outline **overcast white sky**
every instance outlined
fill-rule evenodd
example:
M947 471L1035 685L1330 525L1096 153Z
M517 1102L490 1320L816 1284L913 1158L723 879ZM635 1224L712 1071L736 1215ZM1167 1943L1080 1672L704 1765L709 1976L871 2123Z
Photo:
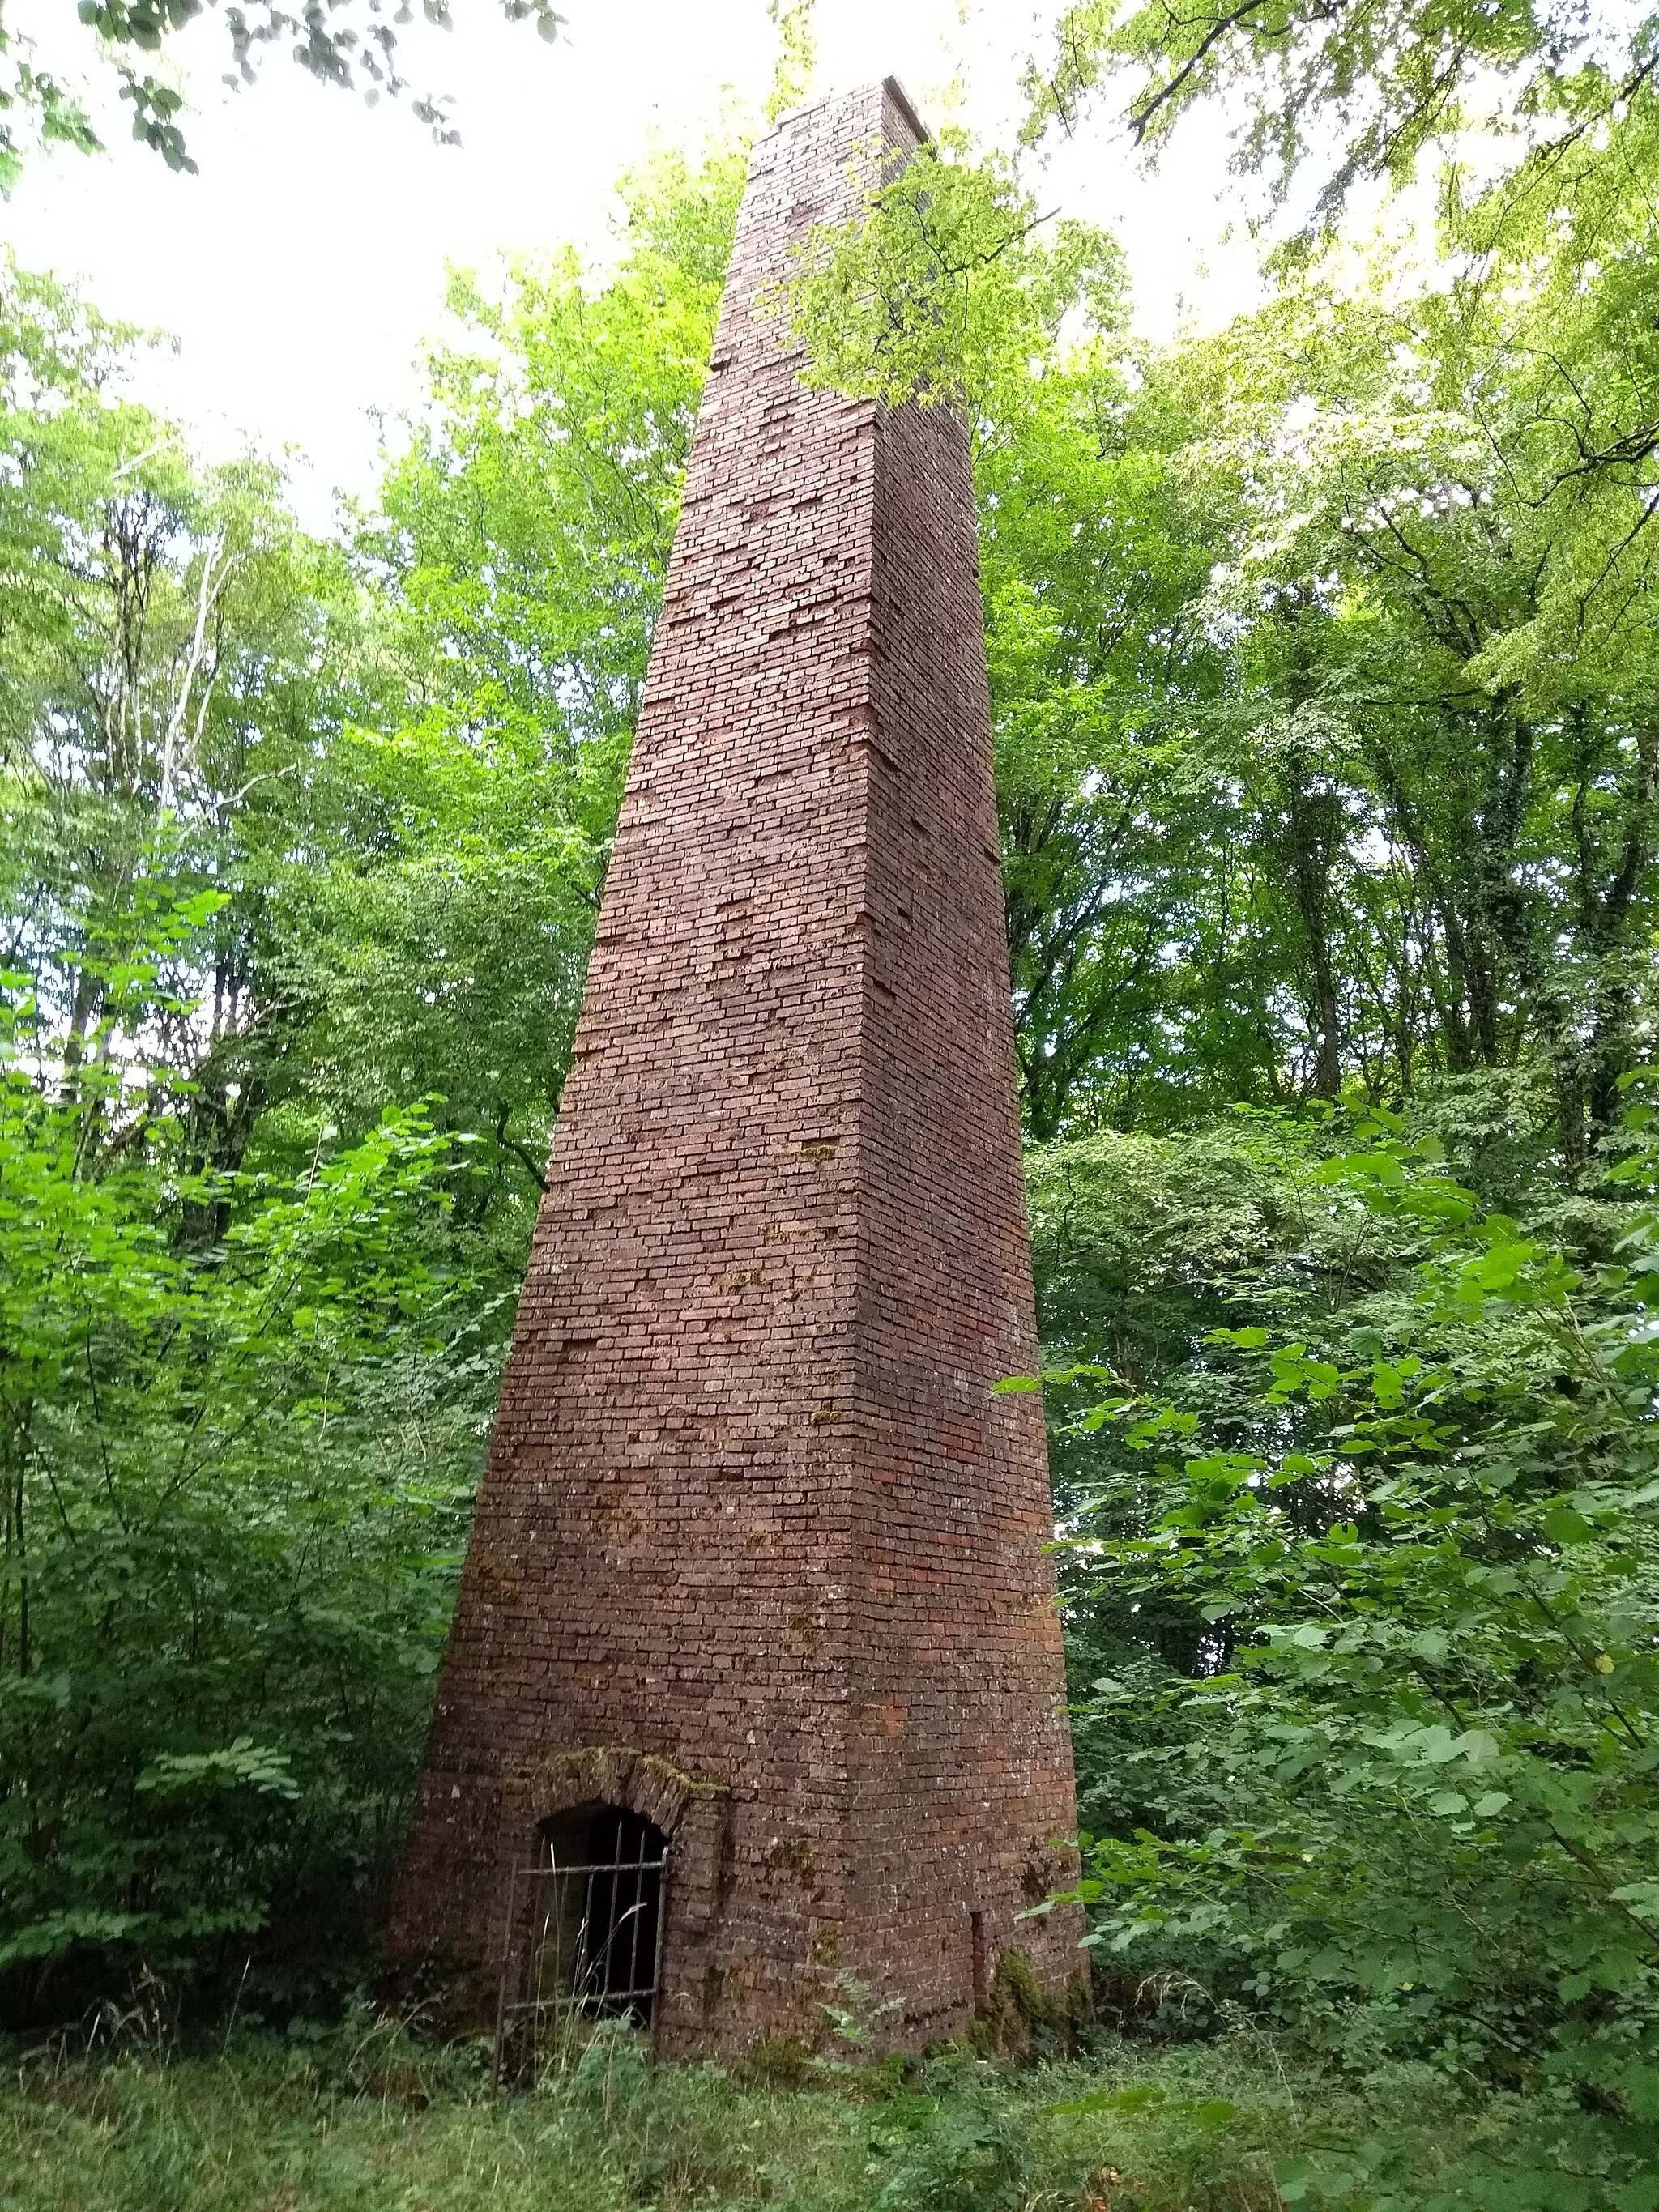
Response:
M227 39L216 9L178 42L196 111L186 133L201 174L180 178L125 135L129 125L106 91L95 112L111 151L91 159L61 151L33 162L0 215L0 228L21 263L77 278L105 313L173 333L179 348L145 371L146 394L185 421L210 453L254 441L265 451L301 450L293 489L307 521L325 523L335 485L362 495L374 481L377 409L396 413L417 394L420 341L440 327L445 263L482 266L496 250L530 253L571 240L605 251L613 179L653 138L694 142L732 97L758 108L772 75L773 35L761 0L562 0L568 29L556 45L503 21L496 0L453 0L456 29L447 36L417 25L405 35L406 72L417 87L451 91L464 144L441 149L406 112L319 87L278 53L251 94L221 89ZM1057 155L1043 188L1048 204L1114 224L1129 252L1142 322L1162 332L1188 307L1212 325L1251 296L1256 256L1243 241L1219 242L1231 215L1217 131L1195 135L1159 179L1147 179L1103 127ZM955 84L962 118L987 137L1010 137L1021 60L1043 46L1052 9L1024 0L818 0L818 90L898 75L926 116L938 118ZM40 56L85 82L83 42L64 0L20 0L7 22L35 36Z

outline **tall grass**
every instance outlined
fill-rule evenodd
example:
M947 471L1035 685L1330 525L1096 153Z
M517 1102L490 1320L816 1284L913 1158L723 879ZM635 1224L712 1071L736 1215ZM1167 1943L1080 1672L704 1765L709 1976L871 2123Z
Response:
M739 2066L653 2066L631 2036L605 2033L526 2092L492 2100L484 2049L424 2045L368 2018L311 2040L244 2033L217 2054L183 2056L155 2040L111 2053L15 2052L0 2099L0 2205L7 2212L719 2212L763 2204L782 2212L1267 2212L1290 2200L1314 2204L1410 2203L1419 2197L1360 2193L1353 2146L1385 2131L1395 2157L1408 2146L1427 2185L1448 2145L1481 2124L1421 2080L1356 2092L1285 2074L1265 2045L1247 2042L1167 2049L1109 2043L1087 2059L1009 2068L961 2053L911 2067L835 2068L775 2053Z

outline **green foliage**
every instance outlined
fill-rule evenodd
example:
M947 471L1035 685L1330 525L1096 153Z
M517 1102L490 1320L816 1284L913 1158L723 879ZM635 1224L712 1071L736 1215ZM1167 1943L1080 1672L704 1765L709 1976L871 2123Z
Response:
M921 149L896 177L874 179L855 223L814 230L803 247L800 273L779 304L810 349L806 379L890 403L964 401L975 416L1023 400L1033 362L1049 353L1062 324L1081 314L1102 329L1118 326L1124 306L1121 257L1114 240L1091 226L1062 221L1050 243L1036 236L1045 222L1009 165L994 157L969 160L966 147L954 138Z
M130 1163L93 1180L81 1164L82 1107L46 1101L12 1065L0 1090L0 1458L5 1488L0 1617L0 1969L19 1969L37 2002L53 1969L92 1950L167 1970L215 1957L281 1913L325 1917L351 1938L355 1893L382 1869L425 1723L483 1408L467 1368L478 1324L443 1228L449 1146L412 1113L330 1158L321 1152L297 1188L264 1178L218 1178L211 1196L238 1216L211 1254L194 1254L168 1234L151 1177Z
M1318 214L1335 216L1356 182L1372 177L1408 182L1423 150L1492 115L1494 85L1502 125L1523 128L1535 158L1547 166L1638 101L1648 101L1655 58L1652 17L1633 11L1619 21L1563 0L1512 0L1491 7L1474 0L1364 0L1334 11L1317 0L1237 0L1193 10L1150 0L1080 0L1060 16L1051 59L1028 68L1026 138L1036 143L1054 125L1073 129L1091 94L1104 83L1123 88L1122 119L1136 145L1159 150L1183 115L1231 96L1245 112L1236 136L1237 167L1267 171L1280 194L1305 161L1331 159L1330 133L1338 133L1334 167L1322 183Z
M35 68L33 42L6 24L0 24L0 193L9 193L20 174L26 155L35 148L65 143L84 152L98 151L100 143L81 105L56 77Z
M1312 1172L1352 1221L1417 1244L1412 1299L1352 1298L1297 1337L1259 1324L1207 1330L1204 1358L1242 1374L1244 1421L1121 1389L1073 1423L1094 1445L1095 1480L1079 1486L1067 1544L1122 1663L1086 1692L1079 1744L1092 1835L1083 1887L1101 1952L1185 1972L1360 2064L1406 2055L1528 2094L1528 2121L1500 2158L1475 2160L1447 2202L1622 2203L1659 2157L1659 1919L1650 1878L1659 1838L1652 1619L1659 1556L1651 1307L1659 1168L1638 1107L1615 1179L1639 1193L1612 1262L1584 1271L1443 1172L1439 1144L1373 1123L1366 1150L1332 1157ZM1158 1623L1174 1617L1194 1640L1175 1668L1158 1650Z
M533 1195L564 1071L654 624L743 173L742 155L720 151L697 169L665 156L625 180L629 249L611 281L598 288L568 253L546 270L517 269L502 302L457 278L450 298L468 343L431 357L431 404L358 536L355 556L373 597L357 691L330 766L351 837L345 856L289 877L290 919L280 954L284 983L314 1018L305 1047L337 1117L347 1125L382 1102L443 1091L447 1119L478 1137L477 1206L504 1189Z
M1244 1321L1317 1330L1332 1310L1388 1282L1401 1240L1335 1203L1320 1170L1335 1133L1323 1123L1240 1110L1214 1127L1158 1136L1106 1132L1032 1150L1028 1173L1028 1199L1039 1279L1043 1341L1054 1353L1105 1363L1136 1389L1227 1391L1230 1380L1202 1351L1210 1331Z
M810 92L816 64L816 44L813 23L816 0L768 0L768 15L777 36L777 48L773 82L765 110L767 122L775 125L805 100Z
M407 5L389 9L383 0L337 0L295 10L260 0L252 11L234 5L223 10L230 67L223 81L233 88L254 84L266 50L279 43L319 83L361 92L369 106L382 97L399 100L411 89L401 73L400 31L413 17ZM132 137L155 150L173 172L196 173L179 120L185 100L174 87L149 72L148 64L167 54L171 40L204 13L204 0L78 0L77 16L94 38L89 52L118 77L121 99L132 107ZM54 81L23 65L9 104L37 110L40 137L98 151L99 143L84 118ZM410 100L410 112L443 146L461 143L451 121L449 97L425 94ZM507 21L533 21L542 39L556 40L565 20L548 0L501 0ZM435 28L451 28L449 0L422 0L424 20ZM0 135L0 157L13 151L10 137Z

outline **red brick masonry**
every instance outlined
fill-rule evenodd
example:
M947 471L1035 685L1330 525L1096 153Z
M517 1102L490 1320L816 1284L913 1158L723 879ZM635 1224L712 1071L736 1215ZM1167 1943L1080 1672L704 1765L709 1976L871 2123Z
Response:
M1078 1968L1076 1917L1018 1917L1070 1871L1075 1805L1049 1561L1050 1505L1039 1401L989 1389L1036 1364L969 452L947 409L892 412L803 388L763 289L789 273L791 242L854 204L854 172L918 134L892 86L828 100L790 119L755 151L580 1022L389 1940L394 1962L433 1956L492 2001L510 1869L535 1857L538 1825L562 1808L605 1801L646 1813L673 1838L657 2039L665 2051L732 2051L765 2033L822 2038L824 2005L865 1984L888 2043L920 2044L965 2028L1000 1951L1013 1943L1054 1987Z

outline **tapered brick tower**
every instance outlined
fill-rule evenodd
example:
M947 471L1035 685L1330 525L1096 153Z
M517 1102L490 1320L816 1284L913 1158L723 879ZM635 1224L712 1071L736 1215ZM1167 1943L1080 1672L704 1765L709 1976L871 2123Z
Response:
M1021 1917L1067 1872L1075 1808L1050 1569L1050 1502L1039 1401L990 1389L1036 1362L969 453L948 410L891 411L804 388L766 295L809 227L852 212L858 173L917 144L921 127L891 82L808 108L758 145L747 188L575 1046L389 1940L394 1962L429 1957L493 2005L515 1869L534 1864L576 1808L621 1808L668 1840L654 2023L664 2051L733 2051L769 2033L819 2039L826 2002L875 2007L880 2041L915 2045L964 2030L1011 1945L1056 1990L1078 1967L1074 1917Z

